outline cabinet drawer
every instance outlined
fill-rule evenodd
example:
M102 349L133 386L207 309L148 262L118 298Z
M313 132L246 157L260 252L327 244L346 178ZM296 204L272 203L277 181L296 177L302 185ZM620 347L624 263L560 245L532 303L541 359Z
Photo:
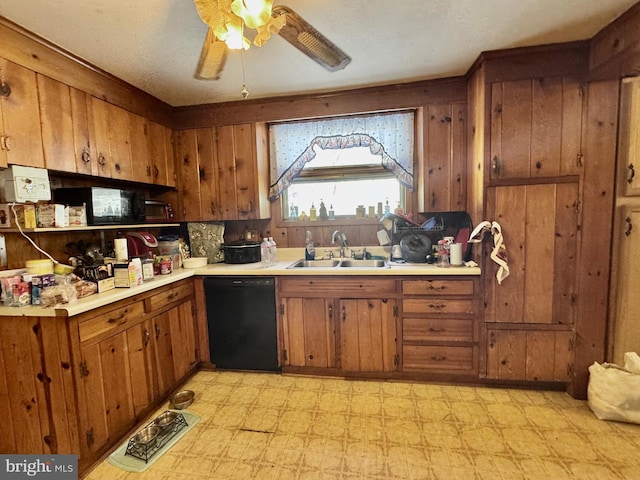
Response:
M403 342L445 341L450 342L473 342L473 320L469 319L445 319L423 318L403 318Z
M291 296L327 296L339 298L350 298L367 296L388 295L395 293L395 280L391 279L378 279L366 277L345 277L337 279L334 276L330 277L317 277L304 276L300 277L295 277L281 278L279 282L280 295Z
M144 307L143 302L139 301L124 307L119 308L106 312L88 320L84 321L79 324L79 328L80 342L84 342L100 335L110 332L116 333L125 323L127 327L141 320L144 314Z
M451 280L430 279L426 280L404 280L402 283L402 292L405 294L430 295L468 295L470 296L474 294L474 281L469 279Z
M177 285L150 296L147 300L147 312L158 310L174 302L187 298L193 294L193 282L190 282Z
M403 348L403 370L408 371L431 370L454 371L472 371L474 367L473 356L473 347L451 346L415 346L405 345Z
M451 299L429 298L405 298L403 301L403 314L416 314L423 313L432 315L443 314L475 314L476 306L476 302L472 299Z

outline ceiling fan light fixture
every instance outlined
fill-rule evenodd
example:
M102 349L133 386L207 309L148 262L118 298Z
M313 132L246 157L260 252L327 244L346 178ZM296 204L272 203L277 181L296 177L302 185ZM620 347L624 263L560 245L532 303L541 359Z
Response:
M242 21L239 19L233 19L225 24L226 28L226 32L219 38L231 49L239 50L242 49L249 49L250 43L248 39L244 35L244 30Z
M254 29L267 23L271 18L273 0L232 0L231 9L234 14L242 19L247 27Z

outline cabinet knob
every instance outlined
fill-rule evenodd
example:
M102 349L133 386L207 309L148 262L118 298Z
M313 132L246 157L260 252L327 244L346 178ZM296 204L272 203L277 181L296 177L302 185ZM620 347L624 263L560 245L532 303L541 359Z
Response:
M106 159L105 157L101 152L98 157L98 164L102 167L104 167L106 164Z
M635 169L633 164L629 164L627 168L628 170L627 184L632 184L635 176Z
M497 174L499 171L499 161L497 155L494 155L494 156L491 161L491 168L492 172Z
M3 81L1 82L0 83L0 96L7 98L10 96L11 92L11 88L8 83L7 83Z
M144 332L144 346L147 347L150 341L150 334L149 332L145 327Z
M158 167L154 165L153 169L154 175L153 173L154 177L154 178L158 178L159 176L159 171Z
M2 140L2 150L9 151L11 151L9 139L10 139L10 136L8 135L3 135Z

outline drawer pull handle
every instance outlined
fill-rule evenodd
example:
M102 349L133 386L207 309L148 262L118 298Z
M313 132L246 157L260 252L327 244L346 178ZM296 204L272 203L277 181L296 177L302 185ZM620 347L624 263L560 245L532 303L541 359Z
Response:
M144 331L144 346L147 347L150 341L150 334L148 330L148 329L145 328Z
M127 312L125 311L118 316L114 318L114 317L109 318L107 321L107 323L115 323L123 319L125 316Z
M437 328L431 327L427 330L432 333L438 333L443 332L446 330L443 328Z
M85 146L83 149L81 156L82 162L86 165L88 165L90 162L91 161L90 154L87 147Z
M445 305L443 304L429 304L428 307L434 310L443 310L445 307Z
M155 331L155 335L156 341L159 338L160 334L160 329L156 323L154 326Z
M434 291L442 291L446 289L446 286L442 285L443 286L437 286L429 285L428 289Z
M445 356L441 355L435 355L431 357L432 360L440 362L443 361L447 360L447 358Z
M172 300L178 296L179 294L176 292L172 292L167 296L167 300Z
M628 175L627 182L628 184L632 184L634 180L635 176L635 168L633 164L629 164L627 168L629 172Z

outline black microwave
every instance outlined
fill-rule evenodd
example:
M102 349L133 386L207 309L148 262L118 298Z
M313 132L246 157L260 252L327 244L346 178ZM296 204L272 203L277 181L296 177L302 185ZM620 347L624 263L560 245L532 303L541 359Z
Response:
M87 225L99 225L140 224L146 222L144 195L136 192L120 189L100 187L75 187L73 188L62 188L54 189L52 193L54 203L76 206L86 205Z

